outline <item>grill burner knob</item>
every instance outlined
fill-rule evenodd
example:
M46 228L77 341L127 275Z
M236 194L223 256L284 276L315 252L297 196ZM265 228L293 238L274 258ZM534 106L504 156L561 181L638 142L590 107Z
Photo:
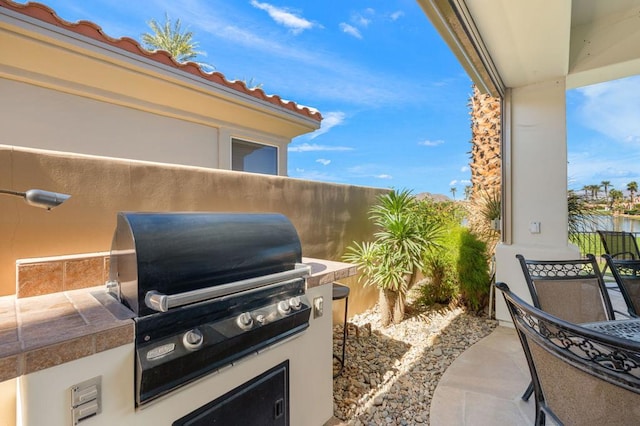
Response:
M301 300L299 296L294 296L289 299L289 306L294 310L299 310L301 307Z
M183 337L183 343L186 349L191 350L197 350L202 346L204 338L202 333L199 329L195 328L186 332Z
M284 315L290 313L291 309L290 303L288 301L282 300L284 301L280 301L277 305L277 308L280 313Z
M237 320L237 324L243 329L248 329L252 327L253 323L253 322L252 318L250 314L251 313L245 312L241 314L240 315Z

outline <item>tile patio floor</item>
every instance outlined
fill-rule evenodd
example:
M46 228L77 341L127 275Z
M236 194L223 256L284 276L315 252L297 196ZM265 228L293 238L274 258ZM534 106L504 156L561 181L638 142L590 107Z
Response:
M524 356L514 328L500 326L489 335L471 347L452 363L440 380L431 404L430 426L456 426L533 425L535 417L535 405L533 397L526 403L520 399L529 382L530 377ZM608 291L615 310L626 312L626 307L619 290L614 289Z

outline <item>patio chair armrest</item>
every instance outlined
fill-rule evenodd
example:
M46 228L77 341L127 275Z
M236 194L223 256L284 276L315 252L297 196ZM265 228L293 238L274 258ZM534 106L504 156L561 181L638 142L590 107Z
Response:
M624 318L625 319L631 319L638 318L638 316L630 313L628 312L624 312L616 310L614 310L614 315L616 318L614 319L618 319L618 314L622 315Z
M635 253L628 251L624 251L626 252L619 252L611 255L611 257L615 259L616 258L619 256L624 255L626 260L626 256L629 255L631 258L631 260L635 260L636 256Z

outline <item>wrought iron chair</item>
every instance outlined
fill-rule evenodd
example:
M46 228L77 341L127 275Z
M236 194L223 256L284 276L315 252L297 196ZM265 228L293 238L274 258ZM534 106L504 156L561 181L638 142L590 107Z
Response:
M640 342L607 335L560 319L528 304L511 292L506 284L497 282L496 287L501 290L519 337L532 377L536 406L536 425L545 425L547 421L562 425L610 424L626 425L637 424L640 417Z
M590 254L583 259L567 260L535 260L525 259L521 254L516 255L522 268L534 306L550 314L569 322L578 323L613 320L615 316L610 299L597 263L594 256ZM531 383L521 398L525 401L529 399L533 391Z
M632 317L640 317L640 259L632 260L616 259L605 253L604 257L608 266L611 270L615 280L628 308L628 314Z
M597 230L597 231L606 254L610 255L614 259L621 259L633 260L640 259L640 252L635 235L629 232L621 231L605 231ZM602 273L606 272L606 266Z

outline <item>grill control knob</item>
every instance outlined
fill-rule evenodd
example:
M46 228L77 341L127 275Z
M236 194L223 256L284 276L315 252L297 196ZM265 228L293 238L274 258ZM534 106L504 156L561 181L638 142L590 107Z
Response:
M299 310L301 307L301 300L299 296L294 296L289 299L289 303L290 307L294 310Z
M193 351L199 349L203 345L204 337L202 333L199 329L195 328L186 332L183 337L183 343L186 349Z
M244 312L238 317L237 322L238 326L243 329L249 329L251 328L253 324L253 320L249 312Z
M290 303L287 301L284 300L277 303L277 309L281 314L285 315L289 313L290 313L291 309Z

